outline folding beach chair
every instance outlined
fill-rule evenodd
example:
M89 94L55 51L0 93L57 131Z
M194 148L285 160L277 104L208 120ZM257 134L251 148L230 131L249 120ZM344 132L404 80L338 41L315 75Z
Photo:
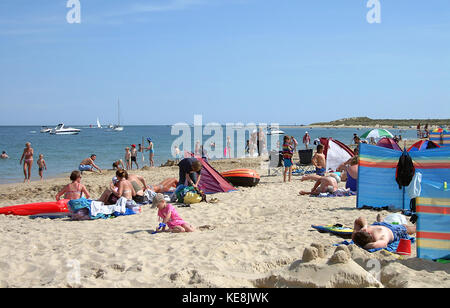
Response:
M280 151L271 150L269 153L269 158L268 173L269 177L272 169L274 171L273 175L276 175L284 167L282 161L283 163L282 156L282 152Z
M298 168L293 173L293 175L303 175L308 174L315 173L315 167L312 163L313 149L308 149L306 150L300 150L298 151L299 157L299 163L297 163Z

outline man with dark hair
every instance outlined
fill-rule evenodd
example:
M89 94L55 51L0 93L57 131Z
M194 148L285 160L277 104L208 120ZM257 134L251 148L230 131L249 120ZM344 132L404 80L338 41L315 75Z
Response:
M409 235L416 232L416 226L399 225L395 225L380 221L378 221L369 226L366 219L362 217L360 217L354 221L354 230L352 236L353 242L364 249L385 248L391 243L403 239L409 239Z
M200 181L202 165L200 161L193 157L185 158L180 161L178 165L179 167L179 178L178 185L185 185L187 180L187 185L197 188Z
M96 168L101 174L102 171L94 162L96 158L96 156L97 155L93 154L88 158L84 159L80 164L79 167L79 171L95 171L92 169Z
M320 176L324 176L326 171L326 159L324 153L324 147L321 143L317 146L317 150L312 159L312 163L316 168L316 174Z

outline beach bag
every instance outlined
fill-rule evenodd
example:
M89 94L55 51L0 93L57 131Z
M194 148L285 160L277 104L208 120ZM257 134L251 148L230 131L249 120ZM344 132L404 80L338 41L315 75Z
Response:
M415 173L415 168L412 159L408 153L404 151L400 157L396 168L396 181L399 185L399 189L402 189L403 186L409 186Z
M183 203L187 204L191 204L198 203L202 201L202 197L201 195L190 191L189 193L188 191L184 197Z
M192 186L187 186L181 185L176 189L175 193L177 197L177 201L180 203L185 203L184 199L187 193L191 192L194 193L196 192L195 188Z

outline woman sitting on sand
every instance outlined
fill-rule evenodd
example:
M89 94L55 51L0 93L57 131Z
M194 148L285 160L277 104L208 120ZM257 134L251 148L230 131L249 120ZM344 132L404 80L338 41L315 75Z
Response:
M342 164L337 168L337 171L341 171L339 172L345 171L347 176L346 181L346 188L350 188L351 191L357 191L358 166L358 156L355 156Z
M141 176L133 174L128 174L128 179L133 187L136 193L136 194L133 198L134 201L138 203L143 203L147 201L145 195L145 189L147 186L144 178Z
M167 192L174 188L176 188L178 181L176 178L170 178L163 180L160 184L154 185L147 185L144 178L140 176L136 175L129 174L128 179L134 188L136 193L133 200L138 203L142 203L146 201L144 196L146 195L145 191L149 191L149 195L153 195L157 193L162 193ZM116 204L118 197L112 191L118 191L118 183L117 177L114 177L109 187L104 191L102 195L98 200L102 202L106 205Z
M133 198L136 194L136 192L133 186L129 180L128 179L128 172L125 170L121 169L116 172L117 181L118 180L119 181L118 185L118 189L117 191L113 191L111 192L119 198L124 198L129 201L133 200Z
M86 188L82 183L81 185L81 172L79 171L73 171L70 176L70 180L73 182L64 187L56 196L56 201L59 201L62 195L64 195L64 199L69 199L71 200L78 199L82 198L83 194L84 194L87 199L90 199L90 195Z

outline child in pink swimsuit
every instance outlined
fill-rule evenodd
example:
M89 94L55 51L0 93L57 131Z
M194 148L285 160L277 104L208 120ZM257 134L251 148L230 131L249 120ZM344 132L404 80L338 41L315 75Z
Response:
M159 218L161 218L163 223L164 223L169 227L170 231L177 233L182 232L194 232L194 227L187 223L181 218L173 205L165 202L163 194L158 193L153 200L153 204L157 206L158 210L158 214Z

